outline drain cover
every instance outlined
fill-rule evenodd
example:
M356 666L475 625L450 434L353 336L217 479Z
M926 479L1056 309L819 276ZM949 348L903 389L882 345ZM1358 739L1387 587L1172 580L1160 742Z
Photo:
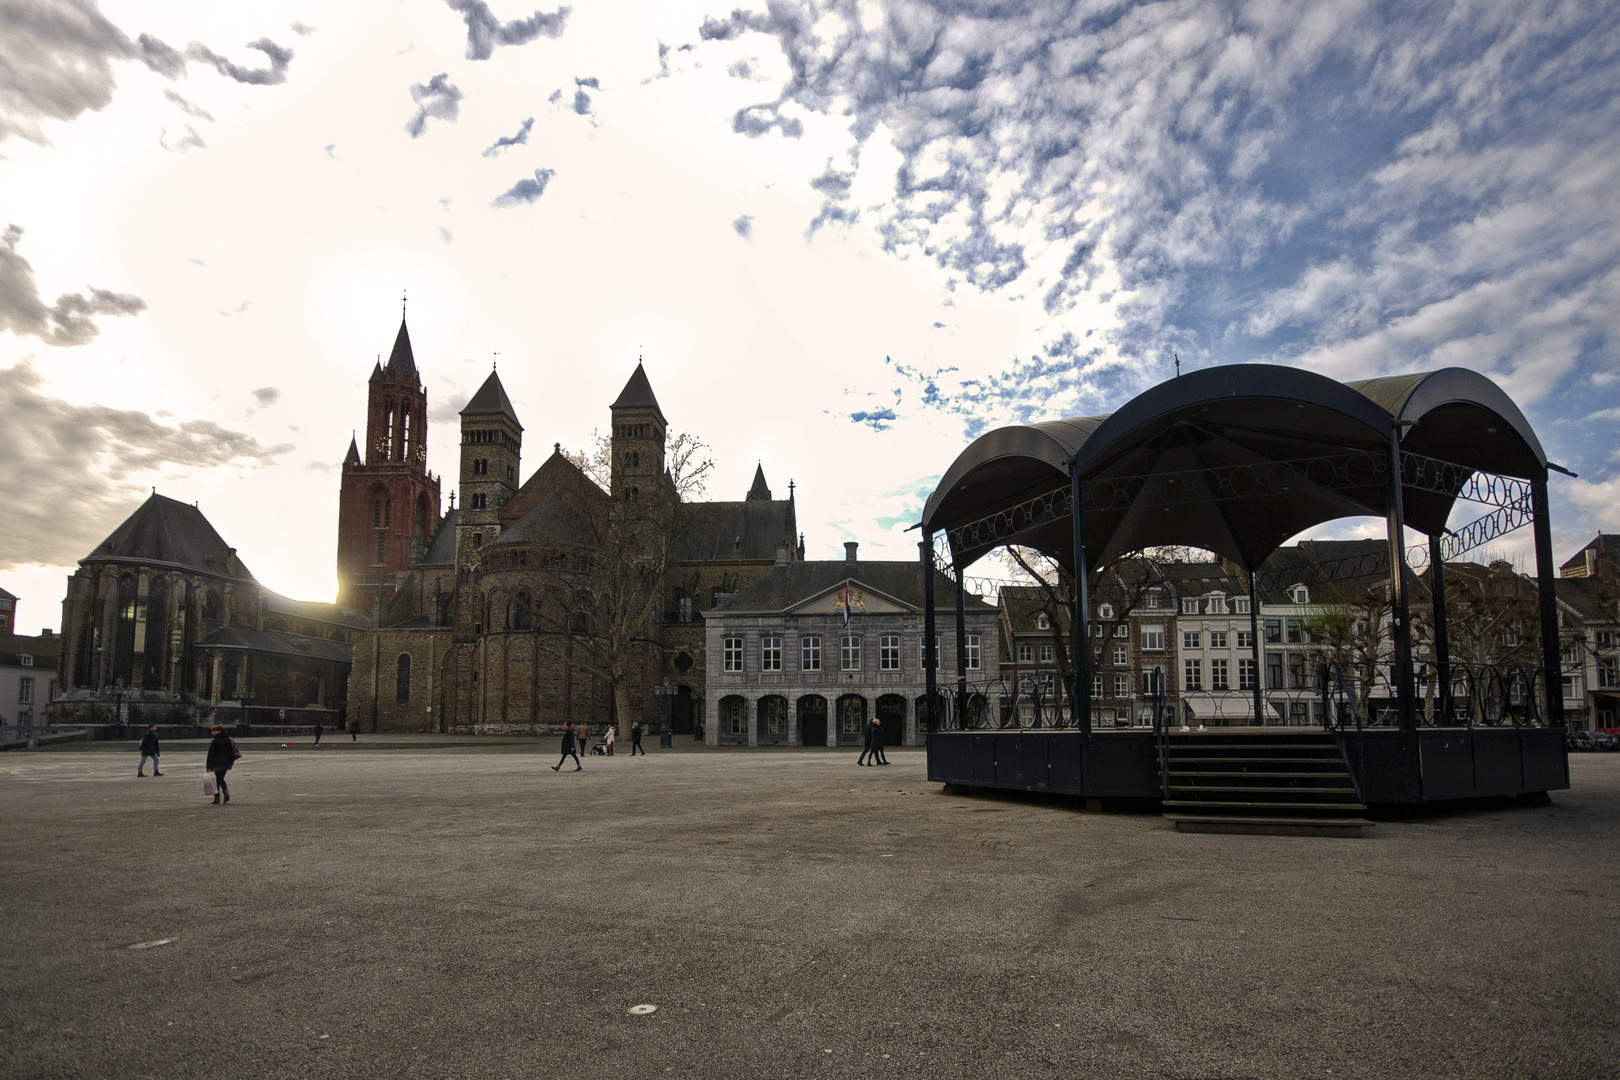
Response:
M647 1015L656 1011L657 1006L652 1004L638 1004L629 1008L628 1012L633 1015Z

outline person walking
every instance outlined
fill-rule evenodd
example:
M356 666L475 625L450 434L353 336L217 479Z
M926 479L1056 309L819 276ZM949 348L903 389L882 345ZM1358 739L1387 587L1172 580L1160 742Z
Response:
M604 746L604 752L606 756L613 756L614 752L615 727L611 724L606 727L603 738Z
M562 764L572 755L576 763L576 771L582 771L582 766L577 749L578 739L572 722L567 722L564 729L561 746L561 757L557 765L552 766L552 771L559 771Z
M639 753L646 757L646 752L642 745L643 730L641 722L637 721L632 724L631 730L632 744L632 757Z
M149 724L147 731L143 734L139 747L141 757L137 772L137 776L144 776L144 769L147 758L151 759L153 770L153 776L160 776L159 763L160 745L155 724Z
M317 721L314 732L314 745L319 747L324 727L323 722Z
M229 803L230 795L226 782L226 774L241 755L231 738L225 734L225 726L216 724L212 729L214 737L208 748L205 764L205 768L215 776L216 784L216 792L213 800L214 804Z
M358 729L359 729L358 718L350 719L348 731L351 735L351 741L357 741Z
M875 763L875 761L868 761L867 759L872 753L872 734L870 726L866 726L862 732L863 738L863 749L857 760L857 765L866 765Z
M868 725L870 764L888 765L888 762L883 752L884 746L884 739L881 725L878 719L874 717Z

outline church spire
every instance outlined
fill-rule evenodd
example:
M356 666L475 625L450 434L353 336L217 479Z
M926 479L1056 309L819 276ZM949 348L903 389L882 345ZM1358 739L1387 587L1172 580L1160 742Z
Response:
M746 501L772 501L772 493L765 479L761 463L757 465L755 477L746 497Z

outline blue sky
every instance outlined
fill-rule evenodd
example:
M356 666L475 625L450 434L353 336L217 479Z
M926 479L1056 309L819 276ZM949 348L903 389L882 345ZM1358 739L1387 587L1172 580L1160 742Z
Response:
M1615 332L1620 288L1620 131L1615 94L1620 8L1610 3L944 3L584 3L542 8L481 0L201 3L0 0L0 65L16 74L0 91L0 482L15 513L0 523L0 581L48 626L69 568L152 488L198 503L267 585L310 599L332 595L338 461L364 411L364 376L392 340L403 290L430 399L430 465L453 476L454 414L495 358L528 431L527 470L555 443L583 447L640 354L674 426L701 435L720 462L710 494L739 498L759 461L778 491L794 478L812 557L861 539L864 554L908 557L920 497L970 437L997 425L1108 410L1174 370L1252 360L1297 365L1344 379L1461 364L1491 375L1525 408L1553 457L1582 474L1552 487L1560 555L1620 523Z

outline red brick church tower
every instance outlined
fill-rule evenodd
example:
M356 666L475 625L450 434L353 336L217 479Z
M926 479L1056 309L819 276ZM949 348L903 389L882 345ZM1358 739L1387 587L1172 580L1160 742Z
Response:
M427 397L416 367L404 315L387 365L377 364L370 378L365 460L353 439L343 464L340 494L337 565L339 584L338 603L370 611L389 598L414 557L419 557L440 526L440 478L427 471Z

